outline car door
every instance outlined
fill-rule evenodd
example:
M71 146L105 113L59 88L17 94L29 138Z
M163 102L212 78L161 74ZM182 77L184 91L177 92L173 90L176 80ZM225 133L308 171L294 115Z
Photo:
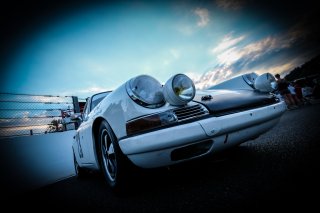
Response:
M79 155L81 159L81 163L88 164L94 163L95 159L94 148L93 144L94 142L92 127L93 123L93 116L90 115L90 113L109 93L110 95L110 91L106 91L108 92L104 92L93 95L92 97L88 99L84 108L84 112L82 116L83 120L78 130L79 134L79 144L78 142L79 150Z
M89 161L90 157L89 146L90 148L89 143L92 143L92 136L91 125L89 121L89 117L91 102L91 98L89 98L86 103L84 107L82 118L82 122L80 126L79 126L77 138L78 146L80 161L82 163L90 163Z

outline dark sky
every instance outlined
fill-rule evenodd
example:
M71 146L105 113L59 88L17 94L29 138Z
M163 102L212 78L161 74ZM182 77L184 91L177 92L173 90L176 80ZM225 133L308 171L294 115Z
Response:
M61 1L45 0L47 1L31 0L26 1L18 0L14 0L10 1L7 1L0 6L0 11L1 43L1 62L6 61L12 52L13 49L19 48L20 44L26 40L28 40L28 37L35 33L47 24L58 19L62 16L69 14L82 8L84 8L104 1L99 1L95 0L91 1L79 0L80 1L72 0Z
M115 5L125 1L82 0L69 0L61 1L45 0L47 1L33 0L23 1L12 0L2 4L0 8L1 20L0 18L1 34L1 54L7 55L6 52L18 45L18 42L27 35L34 33L40 28L45 25L64 16L88 7L104 4ZM289 1L273 0L261 0L257 1L253 0L235 0L244 3L248 12L255 16L264 17L271 20L274 20L274 23L278 22L279 26L292 24L303 20L305 23L304 27L313 34L309 36L311 39L319 41L320 24L317 20L319 15L320 10L319 3L314 0ZM190 1L200 5L209 3L213 1ZM159 1L159 4L166 4L165 1ZM176 1L180 3L185 1ZM235 2L234 0L230 2Z

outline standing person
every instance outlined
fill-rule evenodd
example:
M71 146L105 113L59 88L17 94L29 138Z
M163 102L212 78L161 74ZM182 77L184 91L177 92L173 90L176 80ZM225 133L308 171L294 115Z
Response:
M300 100L296 94L296 91L293 83L291 81L288 86L288 88L294 101L295 101L295 104L299 106L300 104L301 106L302 101Z
M302 101L300 102L305 102L303 100L302 89L301 85L297 82L295 82L294 85L296 95L299 99L300 100Z
M305 84L301 83L301 81L298 81L294 83L294 87L295 89L296 95L301 102L301 103L305 105L310 104L311 104L309 100L308 99L304 97L304 93L302 93L306 91L303 91L303 87L301 87Z
M277 89L282 97L283 97L287 105L288 109L292 109L297 108L297 105L296 105L294 100L288 88L289 83L284 79L281 78L279 74L276 74L275 76L277 80Z

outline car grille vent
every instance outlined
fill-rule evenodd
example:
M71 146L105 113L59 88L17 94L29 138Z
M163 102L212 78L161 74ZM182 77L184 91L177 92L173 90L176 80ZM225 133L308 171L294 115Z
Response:
M198 104L196 105L194 105L181 108L175 109L173 111L176 116L178 120L179 121L183 121L187 120L192 119L206 115L210 114L209 113L207 109L203 106Z

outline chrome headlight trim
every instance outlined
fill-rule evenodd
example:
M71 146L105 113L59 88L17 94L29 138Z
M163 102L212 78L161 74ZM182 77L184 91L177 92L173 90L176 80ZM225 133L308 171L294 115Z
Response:
M255 89L256 89L262 92L271 92L275 90L276 83L276 79L275 78L272 74L268 73L264 73L256 78L254 84Z
M166 101L170 104L174 106L181 106L185 105L189 102L194 98L196 92L194 84L192 80L187 76L183 74L178 74L173 76L166 82L166 83L164 87L163 93Z
M157 108L163 106L165 103L165 101L162 90L162 85L154 78L148 75L140 75L138 76L133 78L126 82L126 85L125 85L128 96L137 104L147 108Z

